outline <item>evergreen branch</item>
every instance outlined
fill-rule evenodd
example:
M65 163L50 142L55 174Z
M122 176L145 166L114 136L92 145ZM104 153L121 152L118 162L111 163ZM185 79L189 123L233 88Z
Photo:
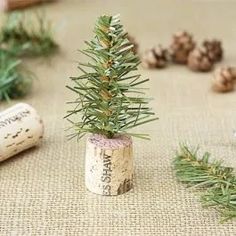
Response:
M50 23L44 20L45 16L36 13L34 17L30 17L25 14L17 12L18 13L13 13L9 15L4 24L0 32L0 48L6 49L11 55L16 56L46 56L55 51L58 47L58 46L52 37L51 28Z
M191 186L200 190L203 192L201 199L204 206L213 207L220 212L222 217L222 221L228 220L236 217L236 177L233 172L235 170L232 168L223 166L221 161L215 161L209 162L210 153L205 153L200 159L197 155L198 149L192 151L186 146L182 145L174 160L174 166L177 178L181 182L185 183L189 186Z
M0 49L0 100L6 100L8 101L12 98L17 98L23 96L27 94L31 87L33 76L32 74L21 66L21 61L17 59L13 58L5 51Z

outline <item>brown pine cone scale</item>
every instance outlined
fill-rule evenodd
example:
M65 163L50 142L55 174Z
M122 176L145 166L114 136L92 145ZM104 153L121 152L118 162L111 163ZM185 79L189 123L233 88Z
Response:
M217 62L222 60L223 56L223 50L222 46L221 41L217 40L205 40L203 43L203 48L204 46L206 50L209 58L214 62Z
M142 59L142 63L143 67L148 68L162 68L166 67L168 60L167 50L162 48L163 47L159 46L146 51L143 56Z
M173 62L181 64L186 64L187 62L189 53L195 48L195 43L193 39L192 35L185 31L181 31L173 35L172 43L171 44L169 49Z
M212 83L212 89L217 92L229 92L235 89L234 88L234 87L236 79L236 68L234 67L221 67L215 71Z
M210 71L213 67L213 63L208 56L208 55L205 49L203 48L196 48L189 54L188 61L188 66L191 70L196 71L202 72L206 72Z

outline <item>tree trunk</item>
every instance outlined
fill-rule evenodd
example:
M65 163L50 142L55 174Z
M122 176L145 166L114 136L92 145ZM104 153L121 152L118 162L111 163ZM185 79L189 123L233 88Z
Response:
M34 146L38 144L43 135L43 123L41 119L34 108L33 108L27 104L20 103L0 113L0 162L22 151Z
M92 192L99 194L108 196L115 195L119 195L124 193L130 190L133 186L133 150L132 141L131 137L127 136L118 136L112 139L108 139L101 135L94 134L89 137L87 141L86 154L86 160L85 175L86 187Z

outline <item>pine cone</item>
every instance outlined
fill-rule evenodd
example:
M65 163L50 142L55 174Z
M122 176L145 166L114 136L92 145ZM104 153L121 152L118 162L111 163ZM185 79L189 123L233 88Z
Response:
M185 31L184 31L174 34L173 37L172 42L170 46L170 53L174 62L182 64L186 64L187 62L189 53L195 48L195 43L193 39L192 35Z
M189 54L188 61L188 66L191 70L196 71L206 72L211 70L213 66L213 62L210 60L206 51L205 48L196 48Z
M217 40L205 40L203 43L203 47L205 47L207 51L209 58L214 62L221 61L221 60L223 56L223 50L222 46L221 41Z
M139 45L138 44L134 37L128 34L127 37L131 44L133 44L133 46L132 50L134 54L138 54Z
M163 47L159 46L146 51L143 56L142 61L142 63L143 67L148 68L164 68L167 64L168 58L167 54L167 50L162 48Z
M234 88L234 83L236 80L236 68L234 67L221 67L215 71L212 83L212 89L217 92L228 92L233 90Z

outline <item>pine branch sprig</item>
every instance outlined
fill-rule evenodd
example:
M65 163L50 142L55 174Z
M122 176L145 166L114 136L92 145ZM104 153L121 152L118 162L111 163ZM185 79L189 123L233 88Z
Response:
M129 41L127 35L124 31L120 21L119 16L103 16L99 17L94 30L95 36L91 42L86 41L87 48L81 51L89 59L89 63L79 63L78 68L82 74L77 77L72 77L73 86L66 86L72 91L77 94L77 98L75 102L76 106L74 109L68 111L66 118L73 117L70 121L73 125L76 133L78 137L88 132L101 134L111 138L118 134L128 134L143 138L149 137L145 135L129 133L128 130L155 120L158 118L150 118L155 114L148 106L150 99L143 96L146 88L140 87L148 81L148 79L141 79L140 75L135 73L140 62L138 57L134 55L132 50L133 46Z
M35 13L34 17L23 13L15 12L17 13L11 13L7 18L0 31L0 47L6 49L11 55L16 56L46 56L50 54L55 51L58 47L57 43L53 39L52 35L50 22L46 21L44 15Z
M217 161L213 160L212 162L209 161L210 153L205 153L200 159L198 156L198 148L192 151L186 145L182 145L179 152L177 154L173 163L177 178L179 181L184 183L191 187L197 188L203 192L201 198L201 200L204 206L213 207L220 212L222 217L222 221L228 220L236 217L236 177L234 173L234 169L229 167L224 167L221 161Z
M16 59L10 56L7 51L1 50L0 51L0 101L5 100L9 101L12 98L18 98L23 96L28 93L30 89L32 84L33 74L22 67L20 59Z

